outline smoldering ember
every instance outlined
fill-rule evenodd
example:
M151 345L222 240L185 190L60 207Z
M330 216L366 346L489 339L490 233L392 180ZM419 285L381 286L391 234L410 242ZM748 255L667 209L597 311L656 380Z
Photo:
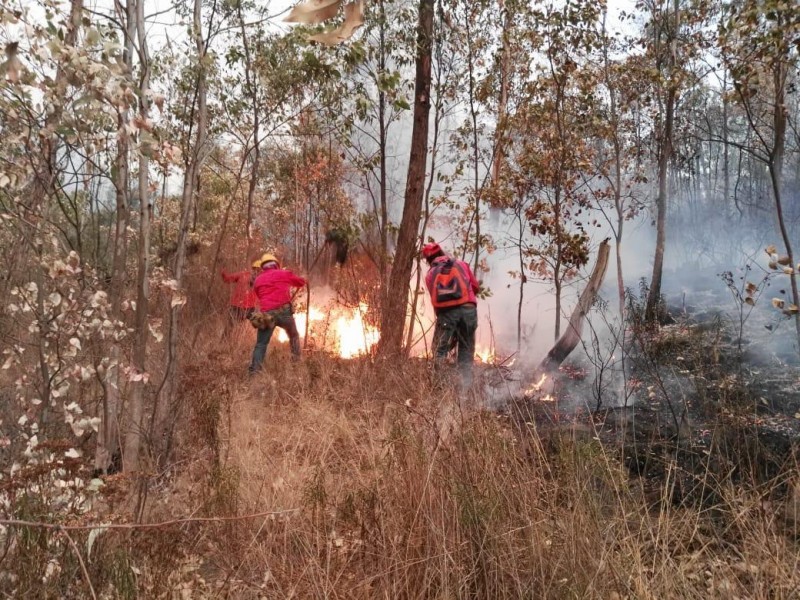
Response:
M189 0L9 0L0 4L0 261L0 596L11 598L311 598L800 599L800 255L800 3L783 0Z

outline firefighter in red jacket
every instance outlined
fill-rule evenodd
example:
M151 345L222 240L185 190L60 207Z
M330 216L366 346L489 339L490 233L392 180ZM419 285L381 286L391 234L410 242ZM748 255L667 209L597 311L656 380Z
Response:
M289 337L292 356L297 360L300 356L300 338L293 315L291 288L300 288L306 285L306 280L287 269L281 269L278 259L274 255L266 254L260 258L260 265L261 271L254 281L253 288L258 300L261 312L269 313L275 323L270 327L259 329L250 367L251 374L260 370L267 351L268 345L276 326L280 327L286 331Z
M437 243L429 243L423 247L422 254L430 267L425 279L426 286L429 292L436 317L433 342L434 364L437 368L441 366L452 348L457 346L457 362L462 381L466 387L472 384L472 369L475 351L475 335L478 323L477 308L477 294L480 288L479 283L467 263L447 255Z
M231 325L249 318L258 307L258 303L256 295L252 287L255 278L260 271L260 259L253 261L250 272L245 270L233 273L228 273L223 269L221 272L222 279L227 283L234 284L231 290L229 313Z

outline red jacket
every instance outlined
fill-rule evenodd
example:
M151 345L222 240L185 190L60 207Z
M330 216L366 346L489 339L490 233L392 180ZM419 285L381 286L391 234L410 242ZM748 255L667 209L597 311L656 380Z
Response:
M467 276L470 285L469 289L468 302L477 304L477 297L476 295L480 288L479 284L470 267L466 262L456 259L454 262L458 264ZM434 271L433 267L439 263L445 261L451 257L446 256L442 256L434 259L428 272L425 278L426 286L430 294L432 290Z
M260 273L253 284L253 288L257 296L262 312L273 310L291 302L291 288L300 288L306 285L306 280L296 275L291 271L287 269L267 269Z
M251 286L251 274L248 270L229 274L223 269L221 273L223 280L227 283L233 283L235 284L231 291L230 304L233 307L247 309L258 307L258 300L256 295Z

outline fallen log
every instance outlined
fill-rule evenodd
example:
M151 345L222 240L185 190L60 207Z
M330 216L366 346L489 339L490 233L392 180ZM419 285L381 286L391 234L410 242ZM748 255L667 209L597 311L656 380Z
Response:
M610 246L607 238L599 246L597 260L586 287L581 294L578 302L571 315L567 326L564 332L542 361L534 373L534 380L540 379L541 375L555 371L580 342L585 316L591 308L604 279L608 264L610 251Z
M520 396L513 395L510 399L510 410L512 421L518 429L519 437L527 453L535 451L529 445L532 439L527 435L529 423L537 421L536 414L548 414L552 409L546 408L548 403L541 400L552 400L557 378L552 375L580 342L585 318L592 306L604 279L608 264L610 251L609 240L605 239L599 246L597 260L587 283L571 315L565 331L538 366L530 375L529 381L535 382L522 392Z

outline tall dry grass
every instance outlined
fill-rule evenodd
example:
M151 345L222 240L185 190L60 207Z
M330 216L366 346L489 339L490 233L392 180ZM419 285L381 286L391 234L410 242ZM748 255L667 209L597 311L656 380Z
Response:
M621 461L622 450L580 430L516 430L506 416L479 410L480 398L460 404L449 386L436 384L423 360L379 364L364 360L344 361L316 352L293 364L285 346L272 345L264 373L251 378L245 374L255 333L245 324L223 339L215 322L192 346L181 383L182 413L179 420L176 460L169 471L153 477L148 487L144 520L151 522L186 516L235 518L145 530L103 532L88 550L88 532L73 532L98 597L119 598L591 598L604 599L725 598L787 599L800 597L797 531L783 508L770 499L771 487L738 483L709 471L706 483L715 501L682 506L671 501L680 473L677 464L668 465L664 480L646 482L631 476ZM37 597L88 597L86 576L65 544L59 573L46 580L17 561L15 589L27 589ZM33 562L47 545L41 531L22 529L11 555ZM111 499L116 486L111 477L104 492L109 502L102 519L117 519ZM771 486L787 486L792 470Z
M380 365L365 360L343 361L318 353L292 364L284 347L271 347L266 372L251 379L243 377L244 358L237 365L232 355L249 351L247 332L217 364L226 377L224 400L203 404L200 392L193 414L218 410L213 426L194 436L195 445L216 444L214 474L207 479L214 509L227 514L247 514L270 510L291 512L228 524L206 533L200 553L205 593L245 598L798 598L798 546L785 519L764 500L765 491L709 480L719 501L712 506L680 507L667 500L678 473L668 471L656 503L640 481L631 478L618 459L620 452L591 437L541 431L515 432L506 417L458 405L450 388L434 385L425 363L416 361ZM221 398L219 383L210 386L210 397Z

